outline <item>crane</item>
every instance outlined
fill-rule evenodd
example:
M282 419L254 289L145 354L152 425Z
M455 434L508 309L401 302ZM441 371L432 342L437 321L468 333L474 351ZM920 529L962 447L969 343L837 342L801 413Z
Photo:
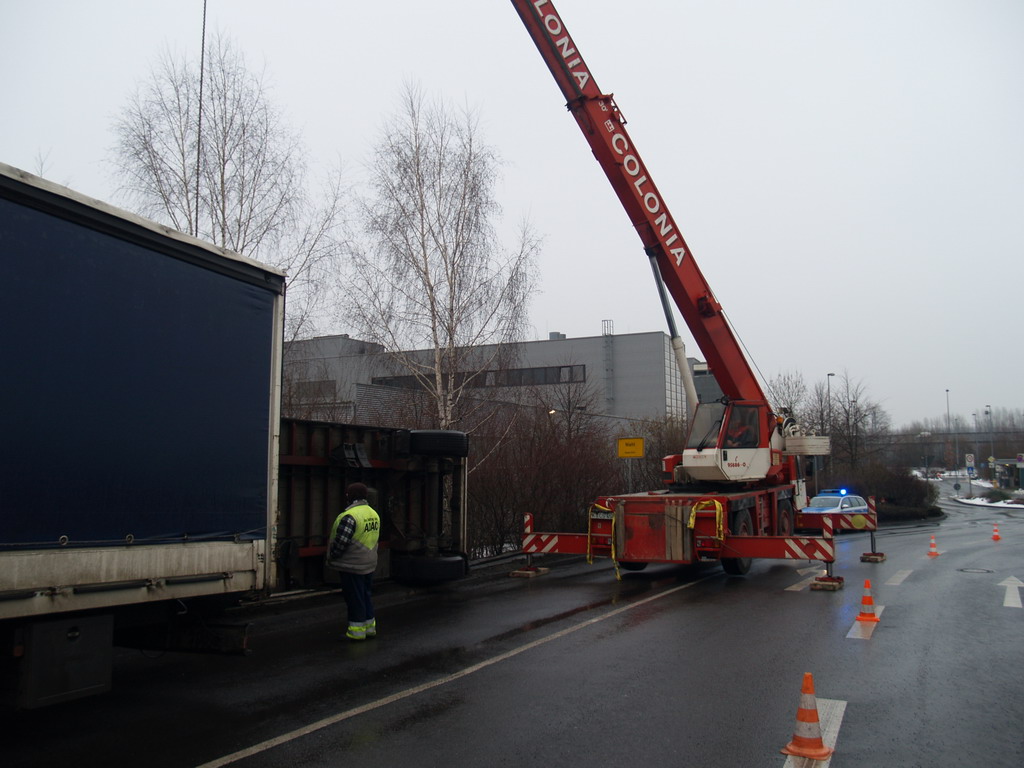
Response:
M719 559L730 573L746 573L752 557L797 557L793 552L830 563L835 559L830 534L847 523L827 515L805 520L798 516L808 499L798 457L828 453L828 438L805 435L791 418L774 412L721 306L700 269L651 174L626 129L626 122L612 95L602 91L551 0L511 0L561 92L569 109L640 239L656 281L684 382L689 372L669 301L669 296L695 339L724 395L719 401L697 404L691 387L688 391L689 429L683 452L663 458L663 466L670 481L668 490L600 498L592 508L588 534L535 534L529 517L523 546L526 551L582 551L607 554L622 565ZM791 536L798 522L826 533L800 547ZM850 527L875 526L874 519Z

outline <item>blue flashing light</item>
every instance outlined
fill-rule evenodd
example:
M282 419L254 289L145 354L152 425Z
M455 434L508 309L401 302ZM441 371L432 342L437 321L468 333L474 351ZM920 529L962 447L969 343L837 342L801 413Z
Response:
M840 489L840 495L844 495L843 496L847 495L848 492L847 489L843 488L844 489Z

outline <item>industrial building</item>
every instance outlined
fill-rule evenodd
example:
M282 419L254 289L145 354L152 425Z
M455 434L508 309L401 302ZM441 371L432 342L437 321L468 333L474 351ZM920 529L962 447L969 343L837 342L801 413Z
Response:
M668 336L663 331L615 335L610 322L606 321L601 336L569 338L560 333L550 333L548 339L516 343L500 367L489 368L473 379L473 386L481 388L481 399L519 401L542 388L569 384L586 386L593 405L602 415L632 419L659 419L682 416L685 411L685 395ZM353 423L370 423L382 391L416 389L416 380L377 344L338 335L295 341L285 345L285 409L301 417ZM722 394L705 363L688 357L701 401L719 398ZM430 351L410 353L428 360Z

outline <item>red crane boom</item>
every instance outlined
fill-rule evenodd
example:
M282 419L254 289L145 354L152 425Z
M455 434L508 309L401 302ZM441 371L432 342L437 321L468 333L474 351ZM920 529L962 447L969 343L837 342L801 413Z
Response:
M766 398L708 283L701 272L651 175L633 144L625 127L626 122L616 106L613 96L602 92L550 0L511 0L562 92L567 104L638 234L649 256L654 258L663 281L708 363L724 394L731 400L766 403Z

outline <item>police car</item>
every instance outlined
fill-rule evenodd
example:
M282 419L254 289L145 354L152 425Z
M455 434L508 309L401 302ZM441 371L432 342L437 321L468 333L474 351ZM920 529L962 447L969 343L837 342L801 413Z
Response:
M833 512L837 511L850 514L867 513L868 509L866 501L860 496L849 494L846 489L826 489L813 497L801 512L805 514L810 513Z
M826 489L811 498L807 506L799 512L803 515L831 512L838 512L846 514L865 514L869 511L866 501L860 496L851 494L845 489ZM807 532L813 530L800 528L797 532Z

